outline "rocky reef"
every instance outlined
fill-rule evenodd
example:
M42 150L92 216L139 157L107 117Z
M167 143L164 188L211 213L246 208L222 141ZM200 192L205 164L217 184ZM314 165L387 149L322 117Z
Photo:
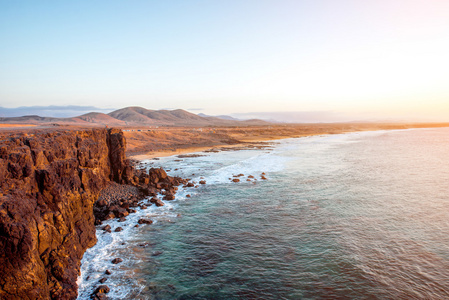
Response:
M95 229L95 222L100 223L102 219L119 216L130 205L119 199L104 199L97 201L101 192L112 183L137 187L140 196L154 195L164 189L164 193L170 197L177 191L175 185L181 184L184 180L167 176L162 169L153 170L149 173L136 170L125 157L126 142L122 131L117 129L88 129L84 130L46 130L23 133L2 134L1 138L0 155L0 299L75 299L77 295L77 286L76 282L80 268L80 261L86 249L96 244ZM137 198L132 198L132 203L136 202Z

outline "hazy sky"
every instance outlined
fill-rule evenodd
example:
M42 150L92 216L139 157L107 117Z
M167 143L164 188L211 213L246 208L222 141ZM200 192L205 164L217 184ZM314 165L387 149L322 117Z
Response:
M136 105L151 109L182 108L198 113L217 114L280 111L320 111L357 117L437 118L449 120L449 0L285 0L129 1L50 1L0 0L0 106L7 107L42 105L79 105L114 108Z

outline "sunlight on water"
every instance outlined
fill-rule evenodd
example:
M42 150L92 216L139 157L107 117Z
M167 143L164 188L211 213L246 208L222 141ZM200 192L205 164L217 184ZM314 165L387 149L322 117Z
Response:
M98 245L88 251L84 257L80 285L80 299L87 299L106 269L114 271L106 283L111 287L110 298L115 299L438 299L449 298L449 161L449 129L435 129L368 132L283 140L271 151L261 150L214 153L201 157L183 159L171 158L147 162L148 167L161 165L172 170L171 174L198 179L203 176L208 184L197 189L180 190L177 200L166 206L137 212L135 220L143 213L158 222L152 225L133 228L134 219L129 221L128 229L112 237L100 237ZM240 173L246 174L243 181L233 184L229 178ZM116 256L126 260L119 266L109 263ZM247 175L254 175L259 181L246 181ZM268 181L260 180L261 172L267 173Z

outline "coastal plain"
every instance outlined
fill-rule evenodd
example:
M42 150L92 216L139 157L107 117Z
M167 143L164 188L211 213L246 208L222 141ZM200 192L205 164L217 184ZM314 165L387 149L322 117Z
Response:
M288 138L296 138L315 135L338 134L351 132L418 128L449 127L449 123L325 123L321 124L275 124L259 126L234 126L212 127L127 127L122 128L127 141L127 156L138 160L148 158L167 156L203 151L218 151L222 149L249 147L264 145L270 141Z

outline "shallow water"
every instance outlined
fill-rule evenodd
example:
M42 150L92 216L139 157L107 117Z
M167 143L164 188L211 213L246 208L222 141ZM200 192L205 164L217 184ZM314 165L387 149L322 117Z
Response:
M111 299L439 299L449 298L449 161L449 128L367 132L284 140L277 143L273 150L262 150L210 153L203 157L179 159L175 157L146 162L147 167L158 166L171 169L170 174L207 181L206 185L179 191L176 200L161 208L151 207L131 216L125 224L108 220L112 227L122 226L126 229L119 233L105 234L98 230L99 243L84 254L79 299L87 299L100 278L108 277L107 285L111 287ZM156 223L136 228L132 227L142 215L150 216ZM239 183L232 183L229 178L240 173L246 174ZM117 256L125 261L115 266L110 261ZM247 175L254 175L258 180L246 181ZM102 274L108 268L114 273L108 276ZM259 179L262 172L266 173L267 180Z

